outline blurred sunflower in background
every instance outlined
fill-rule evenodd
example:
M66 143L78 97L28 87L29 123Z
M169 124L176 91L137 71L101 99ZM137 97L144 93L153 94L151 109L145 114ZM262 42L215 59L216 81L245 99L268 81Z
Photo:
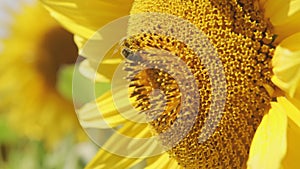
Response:
M185 1L140 0L130 1L99 1L93 0L84 2L73 0L68 1L42 0L46 7L57 20L70 31L75 34L75 41L79 48L83 47L84 42L90 38L94 32L109 21L130 13L135 14L145 12L157 12L171 14L186 19L199 28L205 34L216 49L223 64L227 83L227 95L223 118L212 137L203 144L198 144L196 135L203 125L203 121L199 120L190 132L181 142L166 153L156 157L146 158L128 158L115 155L101 149L92 161L86 168L129 168L142 163L148 168L235 168L266 169L299 168L300 164L297 158L300 153L300 56L300 0L283 1L279 0L273 1L264 0L242 1L233 0L227 1L210 0L198 1L191 0ZM97 99L98 107L91 108L86 105L79 114L83 127L102 127L103 119L96 119L99 107L103 110L102 115L111 127L123 126L118 132L133 137L145 137L152 134L147 126L130 122L121 116L115 108L110 92ZM135 51L149 47L168 50L174 53L187 63L197 65L194 60L187 59L196 57L185 46L167 37L162 37L154 34L147 33L126 40L125 46ZM168 85L162 85L154 79L165 80L166 76L160 72L150 72L152 73L139 75L133 82L133 88L154 87L140 79L150 79L151 83L157 84L161 90L168 92ZM162 112L162 118L153 121L149 124L158 134L170 126L167 123L173 120L176 111L172 111L172 116L168 116L170 112ZM109 77L118 63L110 61L111 65L111 70L104 72L96 69L93 58L87 58L88 63L85 67L102 73L105 77ZM107 143L113 146L123 143L118 137L112 136ZM140 103L145 93L135 93L135 102ZM197 76L200 74L205 75L205 67L196 67ZM132 21L136 24L129 25L129 32L139 26L139 21ZM206 119L205 110L199 112L199 119ZM134 104L138 110L150 105L146 103L141 105ZM199 88L199 92L209 92L210 87ZM167 105L176 110L175 100ZM180 94L172 92L172 99ZM209 101L201 106L209 106ZM205 84L205 79L198 79ZM122 146L116 146L121 149L126 148ZM144 146L144 151L152 151L147 149Z
M1 127L1 154L0 165L5 168L82 168L86 159L83 158L84 151L80 156L78 151L85 143L86 137L79 124L73 106L71 99L71 83L73 70L73 66L78 55L76 46L73 40L73 36L58 24L41 5L37 0L27 1L20 0L18 1L1 1L1 18L0 25L1 39L0 44L1 48L0 53L0 70L2 73L0 77L0 95L1 101L0 105Z

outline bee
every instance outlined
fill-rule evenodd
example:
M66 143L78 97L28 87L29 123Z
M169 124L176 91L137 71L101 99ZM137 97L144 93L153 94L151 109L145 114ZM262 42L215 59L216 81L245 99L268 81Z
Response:
M121 50L121 54L128 60L136 62L140 62L143 61L143 57L141 56L139 52L134 52L128 48L125 48Z

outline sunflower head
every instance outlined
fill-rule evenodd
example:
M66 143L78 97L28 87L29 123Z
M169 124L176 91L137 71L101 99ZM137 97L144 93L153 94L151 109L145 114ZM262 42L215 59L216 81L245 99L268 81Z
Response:
M292 159L297 153L291 151L290 147L298 147L285 135L293 133L297 136L295 125L290 122L286 115L297 123L300 119L298 111L293 105L288 103L287 98L298 107L299 71L299 50L295 46L299 44L297 40L299 35L299 1L281 1L255 0L251 1L239 0L194 0L180 1L158 0L135 0L131 9L131 19L128 28L128 38L121 43L121 49L116 50L126 58L125 69L128 73L130 100L133 107L141 113L148 117L153 134L160 136L160 140L168 149L168 154L146 160L152 168L160 167L169 168L175 167L196 168L279 168L287 163L288 159ZM133 136L143 136L147 135L144 127L139 127L125 120L114 108L113 99L108 99L111 93L99 97L97 105L103 110L102 114L112 126L117 128L125 123L118 131ZM129 158L125 160L114 155L109 156L101 149L98 155L88 167L106 167L111 165L131 167L141 160ZM169 16L175 16L190 23L198 29L207 41L198 44L194 32L189 31L181 24L171 24ZM80 113L86 127L94 126L103 128L103 119L96 120L96 110L93 114L87 107ZM115 69L106 69L98 70L95 57L87 56L87 61L90 65L89 69L93 68L106 77L111 77ZM75 18L71 25L82 26L90 29L101 23L93 23L93 27L80 20ZM115 150L114 142L119 141L118 136L113 135L105 145L109 145ZM189 42L195 42L203 52L200 56ZM181 29L181 34L186 39L174 38L171 34ZM59 11L52 5L54 14L61 12L67 16L70 12ZM176 78L177 73L183 75L186 79L181 81ZM83 18L92 18L89 14L81 13ZM150 15L154 13L164 15L162 18ZM79 35L84 31L69 29ZM212 56L217 59L207 59L201 56ZM128 105L124 104L122 108L127 113ZM214 72L218 67L222 67L221 72ZM135 16L140 14L145 14L142 19ZM163 29L168 29L169 34L162 33ZM114 65L109 68L115 68L118 63L109 62ZM173 135L167 135L169 130L174 131ZM127 96L118 94L120 100ZM83 4L74 2L79 8ZM189 89L194 92L186 94ZM286 137L290 140L287 146ZM280 163L285 155L284 163ZM183 136L181 131L187 131ZM59 21L65 19L57 17ZM295 76L289 74L290 70ZM124 140L121 145L126 145ZM274 163L268 159L274 159ZM182 62L184 67L179 66ZM191 108L196 106L197 110ZM212 125L207 127L207 123Z
M6 104L1 104L1 112L4 112L9 121L11 126L19 133L33 139L44 140L48 146L54 146L65 134L75 132L83 139L83 133L79 127L72 103L68 100L58 91L57 86L59 72L63 65L74 63L77 56L77 48L73 40L73 36L68 32L59 26L40 5L39 3L35 3L29 4L24 2L21 6L19 13L12 13L13 19L11 27L9 29L11 32L9 38L1 40L4 47L1 56L0 68L4 73L0 80L0 94ZM37 23L37 16L43 18Z
M196 80L196 88L191 90L199 93L200 98L189 98L189 102L184 103L192 106L196 99L201 99L201 104L198 108L199 113L193 126L186 136L175 146L170 149L169 154L176 159L181 166L191 168L196 167L215 168L219 166L226 166L226 168L245 168L252 139L257 128L262 118L269 110L272 96L264 86L275 87L270 80L272 75L271 61L274 50L274 36L271 25L264 17L262 12L258 6L257 2L217 1L191 1L166 3L162 1L142 1L136 0L130 13L153 12L171 14L187 20L200 29L206 36L216 52L223 65L206 66L211 61L201 60L193 50L183 42L168 36L163 36L159 34L150 33L161 29L165 23L159 23L151 24L149 29L142 34L129 38L123 45L138 54L138 51L146 51L152 48L169 51L176 57L180 58ZM152 90L158 89L162 91L167 101L165 109L155 113L161 115L149 123L158 135L168 130L180 116L185 116L185 120L179 121L177 125L186 127L187 120L190 119L191 109L183 109L182 99L183 91L179 87L178 82L169 74L162 69L148 69L137 75L131 83L132 91L131 97L135 99L134 106L140 110L147 110L150 106L150 102L146 98L150 96ZM217 70L217 66L223 66L226 86L225 90L220 88L221 86L213 86L213 81L217 81L219 71L215 73L213 78L209 75L210 69ZM209 121L213 124L211 116L216 120L220 119L216 112L222 101L226 102L220 121L214 132L211 126L205 127L205 122ZM143 21L134 19L129 27L129 32L145 28ZM165 66L174 71L184 73L184 70L174 69L174 62L168 62L162 59L166 62ZM213 91L218 87L220 91L226 92L226 101L220 98L221 94ZM210 132L214 133L203 142L199 142L199 138L202 134L207 136ZM181 25L171 25L170 32L178 30ZM208 45L198 42L200 48L208 48ZM132 70L136 63L129 63L128 70ZM192 31L186 37L193 41ZM168 143L173 139L161 138ZM167 58L159 53L156 57ZM151 56L146 56L146 60L151 60ZM177 126L178 131L182 129Z
M69 33L65 30L57 25L56 27L49 28L49 29L41 38L37 48L37 55L41 57L36 57L37 61L37 65L36 63L37 71L41 72L45 78L45 79L49 85L51 84L55 86L57 79L58 72L61 65L74 63L78 52L73 40L72 34Z

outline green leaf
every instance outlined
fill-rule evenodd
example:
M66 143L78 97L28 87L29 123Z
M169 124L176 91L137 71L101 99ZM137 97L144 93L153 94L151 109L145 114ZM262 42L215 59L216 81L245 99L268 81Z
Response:
M17 134L15 134L15 132L10 128L6 119L4 116L0 116L0 143L8 143L17 141Z
M62 66L59 71L58 74L56 87L59 92L67 99L72 100L72 82L74 67L74 65L64 65L66 66Z
M66 65L62 67L61 67L58 74L57 88L60 93L66 98L72 100L72 86L73 74L75 67L74 65ZM95 96L98 97L100 96L110 89L110 83L97 83L99 82L95 83ZM77 75L78 77L75 85L79 85L81 87L75 87L78 88L85 89L83 88L88 87L92 86L93 81L88 79L82 75ZM89 93L86 93L83 89L82 92L81 91L75 92L80 95L76 97L81 99L83 103L87 102L94 98L93 94Z

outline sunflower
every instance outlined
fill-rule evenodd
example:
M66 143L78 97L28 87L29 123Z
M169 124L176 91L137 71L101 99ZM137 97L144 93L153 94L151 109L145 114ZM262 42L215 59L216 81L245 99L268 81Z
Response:
M53 16L71 31L76 34L77 44L81 48L84 41L91 37L90 32L95 31L109 20L107 16L112 14L110 19L126 14L131 6L130 14L136 14L150 12L169 14L188 20L204 33L216 50L219 58L223 64L226 81L226 103L223 115L218 126L209 139L200 144L197 139L210 110L213 89L207 77L207 70L201 61L197 60L195 53L180 41L164 36L147 32L125 40L121 47L129 50L130 56L138 54L140 50L145 50L153 48L169 51L187 64L202 85L198 87L199 94L204 102L201 106L195 125L181 141L165 153L154 157L126 158L101 150L86 168L129 168L136 165L146 163L146 168L238 168L261 169L299 168L300 164L296 159L299 154L300 128L300 61L299 49L300 43L300 15L299 0L287 1L269 1L265 0L243 1L231 0L227 1L211 0L166 1L154 0L148 0L122 1L122 5L117 2L99 1L82 2L76 1L51 1L43 0L44 3ZM114 108L111 92L97 98L97 106L92 107L88 103L79 113L83 127L87 128L92 127L102 128L106 127L101 119L96 119L98 108L102 110L102 116L111 127L123 126L118 131L125 135L142 138L151 136L150 127L154 134L161 134L172 125L178 114L179 100L181 96L173 78L159 70L150 70L138 74L130 84L132 88L130 97L134 107L138 110L146 110L150 104L145 97L150 95L149 88L158 88L168 95L167 110L163 111L157 119L149 122L149 126L130 122L121 116ZM116 149L122 149L130 147L113 134L106 144ZM153 151L156 147L148 145L136 145L136 151ZM141 26L142 22L134 19L128 28L129 32ZM96 70L108 78L113 71L103 72ZM88 64L93 68L93 58L87 58ZM97 21L105 15L103 22ZM123 105L124 109L131 105ZM129 64L129 68L136 66ZM157 29L162 25L156 25ZM119 12L115 12L117 8Z
M0 80L1 114L6 117L11 127L18 133L31 139L45 141L46 145L51 147L57 144L60 139L68 134L76 133L82 139L84 135L81 129L74 111L72 102L59 92L57 86L59 72L63 65L74 63L77 56L77 48L73 40L73 36L59 25L37 1L27 2L19 1L21 2L9 3L4 9L11 17L10 22L3 22L6 20L1 20L1 27L8 32L7 36L0 41L3 48L0 59L0 69L2 73Z

